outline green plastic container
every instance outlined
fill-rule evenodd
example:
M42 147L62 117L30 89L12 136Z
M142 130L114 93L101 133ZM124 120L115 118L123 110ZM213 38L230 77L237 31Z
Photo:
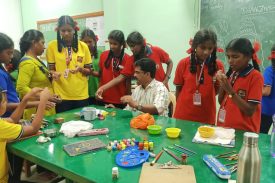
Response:
M149 125L148 127L147 125L148 133L151 134L156 135L161 133L162 129L162 127L158 125Z

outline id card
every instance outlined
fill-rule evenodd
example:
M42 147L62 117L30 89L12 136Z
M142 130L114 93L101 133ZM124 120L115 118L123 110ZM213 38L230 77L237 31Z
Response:
M196 91L193 96L193 104L197 106L201 106L201 94L197 91Z
M219 110L219 113L218 118L219 122L223 122L222 123L225 121L226 113L225 108L224 110L223 108Z
M67 69L69 68L65 69L64 74L64 78L68 78L69 73L69 69Z

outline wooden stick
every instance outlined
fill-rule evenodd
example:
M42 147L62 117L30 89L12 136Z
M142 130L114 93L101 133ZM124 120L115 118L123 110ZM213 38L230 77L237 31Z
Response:
M236 151L233 151L225 153L215 156L217 158L222 157L222 156L234 153L236 153Z
M197 153L188 149L176 144L174 144L175 146L190 152L194 154L198 154Z
M162 149L175 159L180 162L182 162L180 158L179 158L173 153L169 151L165 148Z
M157 155L154 160L150 163L150 166L153 166L158 160L164 151L162 149Z
M178 152L182 154L180 155L185 154L188 156L188 157L194 155L189 152L179 148L175 148L171 146L168 147L168 148L176 152Z
M226 166L237 165L237 162L232 162L234 163L223 164Z

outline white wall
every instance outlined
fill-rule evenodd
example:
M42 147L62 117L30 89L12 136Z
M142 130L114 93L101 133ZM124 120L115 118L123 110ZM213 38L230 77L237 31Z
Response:
M81 14L100 11L104 11L105 31L105 37L112 29L119 29L123 31L126 37L131 32L135 30L140 31L144 36L148 43L159 46L168 52L174 63L174 67L171 79L169 83L171 89L174 90L174 85L172 84L176 67L179 60L187 56L186 51L189 47L188 43L190 38L194 36L195 32L199 29L199 6L200 0L171 0L167 1L153 0L0 0L0 23L1 21L0 31L8 34L15 42L16 47L18 47L18 42L24 31L37 28L37 21L60 17L61 15L66 14L71 16ZM21 16L21 10L22 12L22 19Z
M24 31L25 31L29 29L36 29L37 27L37 21L58 18L63 15L68 15L72 16L82 14L103 11L103 4L102 0L20 0L21 2L22 7L23 23Z
M19 40L23 33L22 18L21 13L21 9L20 0L0 0L0 21L1 23L0 28L0 32L2 32L6 34L13 39L15 46L16 49L20 48L19 47Z
M107 35L112 29L119 29L123 31L126 36L133 31L138 31L142 33L147 42L160 47L167 51L173 61L174 65L169 84L170 90L175 91L175 86L173 85L173 81L176 67L179 60L187 56L186 50L189 48L189 39L193 37L195 33L199 28L199 8L200 0L170 0L168 1L162 0L103 0L105 27L105 34ZM129 48L126 52L131 54Z

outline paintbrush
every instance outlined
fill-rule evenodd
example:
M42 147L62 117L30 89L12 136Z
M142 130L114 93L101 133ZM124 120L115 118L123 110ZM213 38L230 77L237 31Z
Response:
M188 149L176 144L174 144L175 146L184 150L190 152L194 154L198 154L197 153Z
M233 151L225 153L215 156L216 158L220 158L226 155L236 153L236 151Z
M162 149L175 159L179 162L181 163L183 161L173 153L168 150L165 148Z
M164 151L162 149L157 155L154 160L150 163L150 166L153 166L158 160Z
M178 149L171 146L168 146L168 148L176 152L178 152L182 154L180 155L185 154L188 156L190 156L194 154L189 154L189 153L181 149Z

